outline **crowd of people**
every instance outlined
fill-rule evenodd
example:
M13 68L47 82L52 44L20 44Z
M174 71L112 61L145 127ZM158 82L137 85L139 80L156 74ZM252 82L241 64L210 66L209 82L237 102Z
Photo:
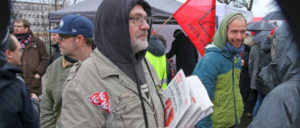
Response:
M300 53L297 44L297 40L294 36L291 28L287 21L270 31L255 31L255 35L247 34L247 19L240 13L233 12L225 16L214 35L213 42L206 46L204 56L198 62L198 53L195 47L186 35L179 29L174 32L175 39L172 44L170 52L165 55L166 41L162 35L152 32L151 6L145 0L103 0L98 9L94 23L86 17L79 15L67 15L62 18L59 26L48 31L51 35L52 45L55 53L50 57L44 43L32 33L29 22L25 19L18 19L14 21L14 31L9 33L10 9L10 0L2 0L0 6L9 13L0 15L5 19L1 21L0 34L0 128L70 128L92 128L105 127L109 128L132 127L160 128L165 126L165 109L162 93L172 78L168 59L176 54L176 67L178 72L181 68L187 76L196 75L203 83L214 106L213 113L198 122L194 127L201 128L217 127L224 128L238 127L241 122L242 114L245 113L254 119L248 127L252 128L261 127L267 128L280 127L300 127L300 89L299 85L300 69Z

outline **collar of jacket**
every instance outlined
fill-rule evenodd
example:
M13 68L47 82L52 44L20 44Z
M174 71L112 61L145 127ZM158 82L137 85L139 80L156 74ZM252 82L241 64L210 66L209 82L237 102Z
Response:
M233 61L239 58L240 54L233 55L228 51L224 49L221 49L214 45L216 44L212 43L208 45L205 47L205 52L206 54L210 52L215 52L219 53L226 58L230 60L234 60Z
M138 94L137 83L135 82L127 76L125 72L124 72L120 69L109 59L105 56L97 49L95 49L89 58L90 59L94 60L93 63L94 64L96 68L94 69L100 77L98 78L105 79L109 77L116 76L118 81L120 84L121 85L129 89L135 93ZM149 105L150 104L152 104L145 99L147 99L143 94L143 97ZM159 82L158 81L154 81L155 85L158 85ZM86 62L89 63L88 59ZM143 62L142 64L145 66L145 65ZM146 70L148 70L147 68ZM154 69L153 70L154 72Z
M73 66L74 63L71 62L66 60L64 56L62 59L62 66L64 69L68 67Z

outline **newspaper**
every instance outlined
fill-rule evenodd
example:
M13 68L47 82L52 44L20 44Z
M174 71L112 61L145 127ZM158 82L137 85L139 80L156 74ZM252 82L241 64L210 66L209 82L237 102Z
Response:
M182 127L188 128L189 127L194 127L194 126L197 122L213 112L213 108L212 110L213 105L209 97L205 88L200 80L197 76L193 76L185 77L185 76L182 70L180 70L169 84L165 90L163 91L163 95L165 107L165 116L166 118L165 127L173 128L177 127L181 128Z

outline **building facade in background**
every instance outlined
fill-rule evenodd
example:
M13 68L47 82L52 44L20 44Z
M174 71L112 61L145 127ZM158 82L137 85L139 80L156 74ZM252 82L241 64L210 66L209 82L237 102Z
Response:
M47 42L48 44L49 40L47 32L49 27L48 12L55 11L55 5L53 2L54 0L50 2L49 1L47 2L40 0L13 0L11 1L12 5L12 13L13 11L12 20L12 24L16 18L17 19L21 18L26 19L31 23L31 27L30 28L33 32L35 36L37 36L46 43ZM61 9L63 6L61 3L60 5L56 5L57 7L57 9ZM55 24L50 24L52 25L51 28L52 28L56 26Z

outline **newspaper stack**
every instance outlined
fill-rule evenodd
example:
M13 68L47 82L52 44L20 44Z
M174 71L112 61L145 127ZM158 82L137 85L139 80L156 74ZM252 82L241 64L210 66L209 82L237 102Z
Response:
M163 95L165 107L165 116L166 118L165 127L173 128L178 127L180 128L185 127L185 128L194 127L198 121L202 119L213 112L213 105L211 101L205 88L200 80L197 76L192 76L186 77L182 70L180 70L169 84L165 90L163 91Z

